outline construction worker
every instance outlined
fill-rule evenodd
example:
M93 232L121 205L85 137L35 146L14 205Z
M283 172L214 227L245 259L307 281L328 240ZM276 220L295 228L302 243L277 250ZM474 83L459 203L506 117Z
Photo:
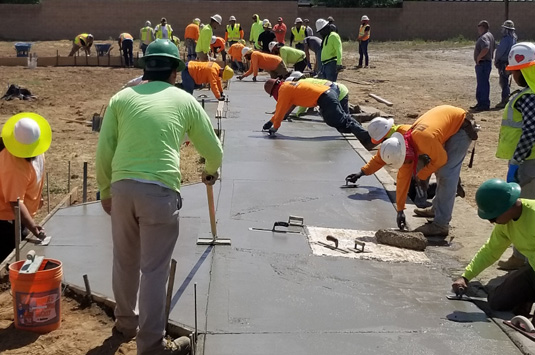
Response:
M502 38L496 49L494 63L496 68L498 69L500 86L502 90L501 95L501 102L494 107L500 109L505 107L509 99L510 93L510 87L509 80L510 72L505 69L508 64L508 56L513 45L517 44L517 38L513 21L507 19L502 25Z
M397 176L396 193L397 219L398 227L401 228L406 225L404 212L407 195L413 174L417 176L417 183L427 180L432 173L436 173L437 181L436 195L432 207L422 209L418 208L414 209L415 214L422 217L435 218L432 222L414 229L421 232L427 237L435 237L444 239L448 234L462 163L472 140L476 140L478 129L473 120L473 115L460 108L443 104L428 111L415 121L409 130L403 135L397 132L381 144L380 156L385 163L399 169ZM426 166L417 171L418 157L425 154L430 159Z
M259 35L263 32L263 25L258 14L254 14L252 17L253 22L251 26L250 34L249 38L249 42L252 47L256 49L261 49L261 47L258 43L257 44Z
M256 78L258 74L259 69L267 70L271 77L272 78L286 78L289 73L284 63L280 57L275 55L259 52L261 51L254 51L248 47L244 47L242 51L242 56L250 62L250 67L248 71L240 76L238 76L238 79L241 80L253 73L253 78L252 80L256 82Z
M273 28L273 32L275 33L277 42L281 45L285 45L285 38L287 30L287 26L284 24L283 19L282 17L279 17L277 23Z
M310 22L309 19L305 18L304 20L304 24L305 28L306 37L312 36L314 35L314 31L309 25Z
M77 35L73 41L73 45L71 51L68 56L73 56L81 49L85 50L86 55L91 55L91 47L93 44L94 38L92 34L83 33L78 35Z
M160 24L157 25L154 30L156 39L172 39L173 34L173 30L171 26L167 22L166 18L164 16L161 20Z
M371 28L369 24L369 18L366 14L361 17L361 26L360 24L357 40L359 43L359 63L357 68L362 68L363 62L363 58L365 58L365 67L368 67L369 64L368 47L371 32Z
M337 81L338 73L341 69L342 57L342 45L340 36L332 30L332 28L328 21L319 18L316 22L316 27L318 32L323 38L322 44L321 61L321 71L319 72L318 77L335 82Z
M508 59L508 66L504 69L512 74L514 81L523 89L509 100L504 111L500 131L496 157L508 160L509 164L507 176L507 182L518 182L522 190L520 197L535 200L535 137L533 133L535 129L535 44L527 42L522 42L512 46ZM526 260L524 256L513 248L513 254L506 262L499 262L498 267L508 270L516 269L524 265Z
M200 32L200 18L195 18L185 29L185 34L184 36L185 40L185 44L187 52L187 61L196 59L196 54L195 50L196 44L199 38Z
M304 25L303 27L303 21L300 17L296 18L294 24L296 25L291 28L290 46L295 43L295 48L302 50L304 50L304 46L303 42L306 36L306 29Z
M231 46L230 47L228 51L228 55L230 56L230 64L232 69L236 71L240 71L242 73L246 72L245 71L245 66L243 62L243 60L242 51L245 46L245 40L242 39L235 43Z
M218 28L222 21L222 17L217 14L210 17L210 23L206 25L201 29L199 38L197 42L196 49L197 61L207 61L209 60L208 56L210 52L210 46L213 35L213 30Z
M264 32L261 33L258 38L258 42L261 46L261 48L262 52L267 53L271 53L269 45L272 42L276 40L276 36L274 32L272 30L272 26L270 22L265 20L264 25L263 23Z
M499 179L492 179L484 182L476 192L476 199L479 217L489 221L495 225L489 239L471 260L461 277L451 285L456 294L461 295L466 292L469 281L475 277L499 259L508 247L512 244L527 257L529 262L517 271L505 275L499 286L489 292L488 299L488 306L495 311L507 311L519 315L529 317L535 298L535 200L519 198L522 190L517 183L508 183Z
M314 75L321 71L321 56L322 46L321 48L322 40L315 36L308 36L310 37L305 37L304 42L304 50L308 67L312 70ZM310 51L314 51L315 58L314 67L312 67L311 62L310 55Z
M134 66L133 57L133 36L128 33L121 33L118 38L118 44L121 52L122 52L124 60L124 65L127 67L132 67Z
M226 62L226 57L227 53L225 49L225 41L226 40L221 37L212 36L210 44L210 48L214 58L217 58L217 53L221 53L223 62Z
M332 82L324 79L312 78L306 78L302 72L298 71L293 71L287 79L287 81L299 81L306 82L319 85L324 85L331 86ZM348 97L349 91L347 87L343 84L337 83L340 92L338 98L344 112L350 115L349 108L349 101ZM308 108L300 106L296 112L296 116L301 116L305 114ZM372 139L373 142L373 136Z
M287 114L293 110L295 106L312 107L319 106L321 115L326 124L336 129L342 133L353 133L366 148L374 146L367 131L356 121L348 114L343 111L339 101L339 89L336 83L331 83L331 85L320 85L301 81L295 82L286 81L286 82L276 79L269 79L264 86L265 91L277 101L275 112L270 121L266 122L263 127L263 130L267 130L270 135L274 135L280 127L282 121Z
M477 84L476 91L477 104L469 108L475 111L487 111L490 107L490 84L489 80L492 67L492 62L495 46L495 40L489 29L489 23L485 20L483 20L478 23L477 30L478 28L479 37L476 43L474 53L475 68Z
M179 349L167 351L164 341L166 322L165 312L166 286L171 258L179 235L179 210L182 204L180 193L181 174L180 169L180 147L186 134L206 161L201 180L206 184L215 184L222 159L222 148L207 114L198 102L190 95L174 86L178 72L185 68L184 62L180 60L178 49L170 40L157 39L148 46L145 56L140 59L140 64L144 69L144 78L150 82L142 85L123 89L111 98L100 133L96 157L96 174L104 211L111 215L113 250L112 284L115 302L115 329L128 338L136 337L137 354L189 354L191 345L188 337L177 338L174 343Z
M43 187L45 172L45 161L44 154L50 146L52 138L52 133L49 123L42 117L34 113L24 112L13 116L7 120L2 129L0 143L0 263L8 257L15 247L15 208L20 198L20 210L22 239L25 239L29 232L40 238L44 238L44 228L36 223L34 218L43 201L41 195Z
M230 16L229 20L229 24L226 26L225 37L225 41L229 47L238 42L239 40L244 38L244 32L239 23L236 23L236 19L235 16Z
M293 65L295 70L299 72L303 72L307 65L306 56L305 52L288 46L280 46L275 40L269 44L269 49L271 52L271 54L280 55L287 68L288 66Z
M337 34L338 32L337 26L334 23L335 21L333 17L331 16L330 15L327 19L327 22L328 20L330 26L331 26L332 31L336 32Z
M204 84L210 84L210 87L216 99L223 101L225 98L222 85L222 80L227 81L233 77L234 73L232 69L228 65L222 68L215 62L203 62L192 61L188 62L184 71L182 71L182 88L192 95L195 88L200 88Z
M154 30L151 26L151 22L146 20L145 25L145 27L140 28L140 44L139 48L143 51L142 52L144 56L147 47L151 42L155 40L155 37Z

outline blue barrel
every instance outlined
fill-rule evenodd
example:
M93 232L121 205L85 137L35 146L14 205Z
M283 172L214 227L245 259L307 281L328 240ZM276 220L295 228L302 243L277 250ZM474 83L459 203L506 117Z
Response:
M99 43L101 44L95 44L95 47L99 56L106 56L111 46L111 44L103 43Z
M32 44L30 43L22 42L18 42L14 45L17 52L17 57L28 57L29 53L31 49Z

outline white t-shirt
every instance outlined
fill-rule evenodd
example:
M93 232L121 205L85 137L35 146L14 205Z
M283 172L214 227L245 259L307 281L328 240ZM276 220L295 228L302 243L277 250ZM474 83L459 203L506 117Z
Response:
M168 39L169 37L167 26L166 24L165 26L161 26L162 34L162 38L164 39Z

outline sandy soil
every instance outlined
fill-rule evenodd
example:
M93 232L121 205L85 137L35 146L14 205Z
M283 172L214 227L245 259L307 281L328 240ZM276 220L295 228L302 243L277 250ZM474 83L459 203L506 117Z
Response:
M47 118L52 125L54 137L53 145L47 154L47 166L50 184L51 208L55 206L67 192L67 163L71 160L71 187L82 185L82 162L89 162L89 199L94 199L96 191L94 168L95 147L98 137L85 122L90 120L94 113L100 113L110 98L126 82L142 72L137 69L86 68L38 68L33 70L14 67L0 67L1 84L15 83L30 89L38 98L34 101L0 101L0 126L12 115L22 111L35 111ZM472 47L452 43L372 43L369 48L371 68L356 70L355 44L348 44L343 63L349 68L340 74L340 80L350 88L350 102L374 106L394 115L397 123L409 123L430 108L442 104L451 104L466 108L475 103L475 77L472 59ZM41 336L15 330L12 325L13 313L10 294L6 291L0 293L0 354L135 354L135 343L119 345L117 339L110 338L113 324L110 318L97 308L81 309L74 300L63 299L63 324L60 330ZM468 170L466 160L461 174L467 193L466 200L473 205L475 191L481 182L491 177L505 177L506 162L496 159L494 155L502 111L490 111L474 115L483 128L477 146L474 167ZM55 42L36 42L31 50L40 56L66 55L70 48L70 41ZM198 156L191 152L191 146L183 153L184 183L196 181L199 176ZM494 70L491 79L491 101L494 106L499 100L498 74ZM13 42L2 42L0 46L1 56L14 56ZM368 97L368 93L375 93L394 103L391 108ZM348 169L348 173L356 171L356 167Z

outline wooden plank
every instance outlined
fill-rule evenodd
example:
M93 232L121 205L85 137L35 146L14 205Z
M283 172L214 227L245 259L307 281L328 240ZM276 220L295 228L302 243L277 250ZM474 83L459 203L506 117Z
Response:
M373 98L379 102L386 104L388 106L393 106L393 103L375 94L369 93L369 96Z

